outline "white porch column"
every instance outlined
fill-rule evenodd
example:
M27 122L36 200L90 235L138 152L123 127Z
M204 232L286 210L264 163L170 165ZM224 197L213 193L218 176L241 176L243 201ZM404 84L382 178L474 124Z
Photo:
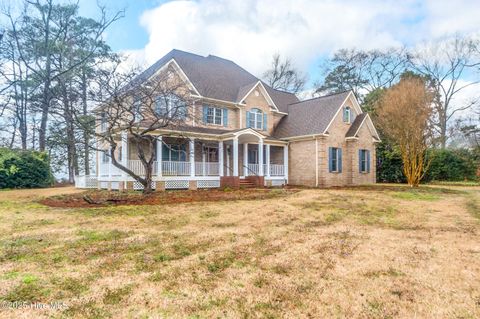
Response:
M108 148L108 153L109 157L108 155L109 160L108 171L109 181L111 181L112 173L111 175L112 171L112 160L111 151L111 147Z
M248 166L248 143L244 143L243 146L243 167L242 169L244 173L243 174L244 176L248 176L249 175Z
M218 149L219 151L219 176L224 176L224 154L223 141L219 141Z
M202 175L205 176L206 176L206 155L205 150L206 149L202 148Z
M128 168L128 134L126 130L125 130L121 132L121 153L122 159L121 157L121 162L123 166ZM123 170L122 172L122 176L125 177L127 176L127 172L126 174Z
M237 137L233 139L233 176L239 176L238 165L238 139Z
M269 177L270 177L270 145L268 144L266 144L266 176Z
M189 143L189 151L190 169L190 176L193 177L195 176L195 145L194 138L190 138Z
M263 139L260 139L258 147L259 166L259 176L264 176L263 155L263 145L264 147Z
M284 148L284 175L287 182L288 184L288 145L285 145Z
M162 169L162 163L163 153L162 155L163 147L163 143L162 136L160 136L157 138L156 145L157 163L157 177L161 178L163 174Z

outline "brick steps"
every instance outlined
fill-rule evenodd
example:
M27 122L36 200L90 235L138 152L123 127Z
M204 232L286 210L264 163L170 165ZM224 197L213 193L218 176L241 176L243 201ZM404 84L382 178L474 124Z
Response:
M254 188L255 186L255 185L251 180L245 179L240 179L239 184L240 187L243 188Z

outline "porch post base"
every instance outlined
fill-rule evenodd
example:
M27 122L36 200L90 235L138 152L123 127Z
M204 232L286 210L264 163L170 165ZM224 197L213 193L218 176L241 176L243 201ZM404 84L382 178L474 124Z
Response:
M118 191L121 192L125 191L126 186L125 183L126 182L119 182Z
M240 186L240 178L237 176L221 176L220 179L220 187L223 188L227 187L232 188L236 188L237 190Z
M126 181L125 184L125 190L133 190L133 181Z
M166 191L165 190L165 181L156 181L156 186L155 191L160 192Z
M107 190L110 191L112 191L112 182L108 182Z
M268 187L272 187L272 180L266 180L266 186Z
M189 181L189 190L197 190L197 181L194 180L192 181L193 180Z

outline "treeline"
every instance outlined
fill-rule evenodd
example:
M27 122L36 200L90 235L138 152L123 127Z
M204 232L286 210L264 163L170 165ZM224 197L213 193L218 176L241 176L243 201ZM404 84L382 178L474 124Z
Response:
M123 15L123 11L111 14L103 7L99 7L97 19L79 16L78 2L67 3L53 0L23 0L2 6L1 19L4 23L0 46L0 144L9 148L31 149L46 153L51 159L51 164L54 171L67 171L70 183L79 172L90 174L91 157L89 150L92 145L92 138L76 124L83 119L85 123L91 123L92 119L89 111L95 99L92 93L93 80L104 65L118 58L103 40L105 30Z
M452 38L426 44L414 50L396 49L366 51L353 49L337 51L323 67L324 79L316 85L316 94L333 93L348 90L353 90L361 102L363 109L370 114L374 122L380 124L381 120L378 116L379 102L388 90L394 87L402 80L415 78L421 79L432 98L431 112L429 116L426 140L429 146L425 160L427 172L422 180L426 181L439 180L450 180L454 181L478 179L480 160L480 92L469 97L462 96L471 87L480 83L480 42L475 38L457 36ZM378 147L377 158L377 178L379 182L405 182L406 179L402 169L402 160L398 146L395 142L388 139L387 134L381 130L381 125L377 125L383 141ZM416 116L405 110L404 117Z

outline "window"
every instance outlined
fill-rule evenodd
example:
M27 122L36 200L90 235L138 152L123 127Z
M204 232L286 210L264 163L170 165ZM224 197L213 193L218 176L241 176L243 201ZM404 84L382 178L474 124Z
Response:
M359 151L359 172L362 173L369 173L370 171L370 152L369 150L361 149Z
M228 114L226 109L214 107L212 106L204 106L204 123L208 124L212 124L219 125L227 126Z
M206 162L218 162L219 158L218 157L218 147L206 146L204 146L203 149L204 155L205 153L205 158Z
M187 158L186 145L187 144L163 144L162 147L162 161L181 161L185 162Z
M104 132L107 130L107 114L104 112L102 112L100 117L101 127L101 131Z
M143 118L141 113L142 113L141 101L140 98L136 97L134 101L133 108L133 112L134 120L137 121L141 121Z
M329 172L336 172L341 173L342 171L342 149L340 148L330 147L329 150Z
M161 117L178 118L182 118L182 119L186 117L186 105L184 101L174 94L169 94L167 95L158 96L155 101L155 111L156 115Z
M343 113L343 121L346 123L351 123L351 108L347 106L347 107L344 108Z
M105 163L103 164L109 163L109 157L107 153L108 153L108 150L103 150L102 153L102 163Z
M259 109L255 108L250 110L250 112L247 112L247 117L248 127L261 130L264 129L263 121L264 119L263 112Z

